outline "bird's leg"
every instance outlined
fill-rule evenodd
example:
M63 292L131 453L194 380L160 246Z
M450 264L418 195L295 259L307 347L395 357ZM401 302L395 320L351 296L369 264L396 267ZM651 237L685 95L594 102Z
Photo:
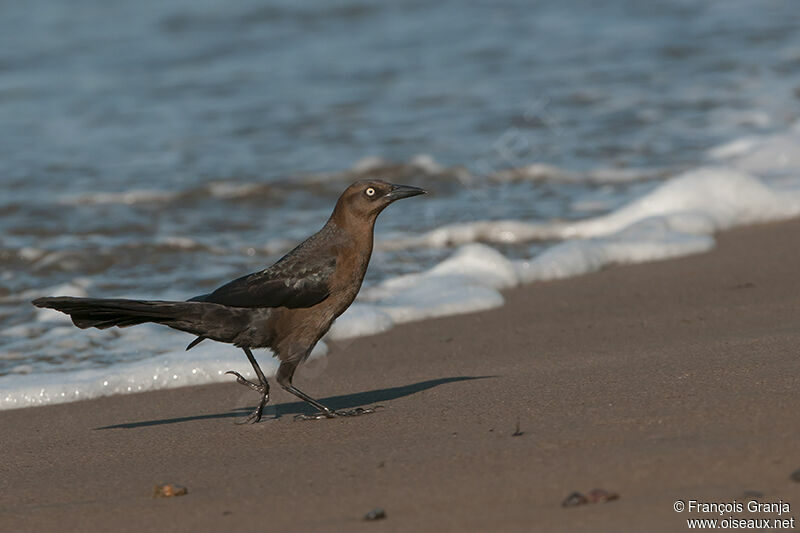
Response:
M277 375L277 381L285 390L317 408L320 412L310 415L299 414L295 416L295 420L318 420L343 416L357 416L375 412L380 406L373 408L358 408L346 410L332 410L293 386L291 382L296 364L281 363Z
M301 419L315 419L334 418L337 416L337 412L325 406L290 384L287 386L283 386L284 389L298 397L317 408L320 412L313 415L297 415L296 418Z
M229 371L225 373L235 375L237 379L237 383L247 386L251 389L262 394L259 403L255 410L246 418L241 421L237 422L238 424L255 423L260 422L264 408L269 399L269 385L266 378L249 348L243 348L244 351L254 370L259 381L258 385L246 379L240 373L233 371Z
M299 414L295 416L295 420L318 420L330 418L349 416L358 416L375 412L380 406L372 408L366 408L358 407L353 409L341 410L333 410L325 406L293 386L284 386L284 389L302 399L321 411L312 415Z

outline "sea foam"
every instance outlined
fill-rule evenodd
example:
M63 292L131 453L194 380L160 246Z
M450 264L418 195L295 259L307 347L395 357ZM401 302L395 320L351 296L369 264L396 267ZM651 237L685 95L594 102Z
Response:
M199 345L187 353L183 348L186 338L184 334L163 330L155 336L159 345L174 345L176 349L156 356L133 362L117 364L106 368L94 368L60 372L28 374L11 374L0 378L0 409L6 409L60 403L81 400L116 394L122 394L216 382L234 381L232 377L224 372L234 369L249 379L255 379L254 373L239 349L230 346L207 342ZM258 350L256 355L265 374L271 377L276 372L278 364L271 352ZM323 357L327 352L327 345L320 341L312 353L311 358ZM126 342L123 337L117 342Z

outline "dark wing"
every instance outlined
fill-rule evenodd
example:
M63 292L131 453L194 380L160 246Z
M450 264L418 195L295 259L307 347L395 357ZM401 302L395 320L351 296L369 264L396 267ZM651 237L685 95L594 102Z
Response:
M189 300L214 303L236 307L282 307L295 308L310 307L326 299L330 293L329 283L336 266L336 254L320 254L316 257L301 253L295 255L289 254L268 269L242 277L222 286L209 294L198 296Z

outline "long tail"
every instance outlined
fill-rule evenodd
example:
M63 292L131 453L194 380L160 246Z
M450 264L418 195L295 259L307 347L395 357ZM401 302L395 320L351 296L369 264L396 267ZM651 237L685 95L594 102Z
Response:
M252 316L258 311L248 308L236 308L208 302L185 302L63 297L45 297L36 299L32 303L37 307L54 309L69 315L76 326L83 329L90 328L106 329L112 327L127 327L150 322L166 325L172 328L197 335L199 337L189 345L188 350L206 338L218 341L237 344L241 340L240 335L247 331L253 318L263 317L263 309L257 317Z
M103 329L114 327L126 327L151 322L169 325L177 320L190 318L197 310L185 302L150 301L119 299L106 299L63 297L46 297L37 299L32 302L37 307L54 309L69 315L76 326L83 329L92 327Z
M226 342L235 342L243 327L247 327L249 309L238 309L211 303L195 302L147 301L140 300L61 297L46 297L37 299L32 302L37 307L54 309L69 315L76 326L83 329L90 328L106 329L112 327L127 327L150 322L161 324L199 336L190 344L187 350L206 338Z

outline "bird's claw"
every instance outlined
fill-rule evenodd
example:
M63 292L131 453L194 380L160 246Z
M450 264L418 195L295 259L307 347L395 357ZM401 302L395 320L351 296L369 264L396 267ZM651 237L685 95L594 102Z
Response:
M238 425L243 425L251 423L255 424L261 420L263 413L264 408L269 399L269 395L266 393L264 393L256 409L245 418L234 423Z
M252 389L263 394L268 390L265 384L257 384L244 378L241 374L232 370L224 373L229 374L236 376L237 383L247 386Z
M237 383L244 385L261 394L261 398L259 404L253 412L245 418L235 422L238 425L242 425L252 423L257 423L261 420L264 408L269 399L269 387L267 383L257 384L244 378L241 374L232 370L225 373L236 376Z
M375 412L380 409L385 408L381 405L377 405L377 406L365 408L358 407L353 409L345 410L339 410L334 412L335 416L346 417L358 416L366 414L370 414Z
M254 424L259 422L261 418L261 413L256 410L249 415L245 418L234 422L236 425L245 425L250 423Z
M332 411L328 412L323 412L322 411L309 415L305 414L296 414L293 419L296 421L315 420L319 420L331 418L335 418L337 416L336 412Z
M340 417L350 417L373 413L384 407L379 405L378 406L366 408L359 407L352 409L335 411L331 410L326 412L322 411L310 415L304 414L299 414L295 415L294 420L298 421L330 419Z

